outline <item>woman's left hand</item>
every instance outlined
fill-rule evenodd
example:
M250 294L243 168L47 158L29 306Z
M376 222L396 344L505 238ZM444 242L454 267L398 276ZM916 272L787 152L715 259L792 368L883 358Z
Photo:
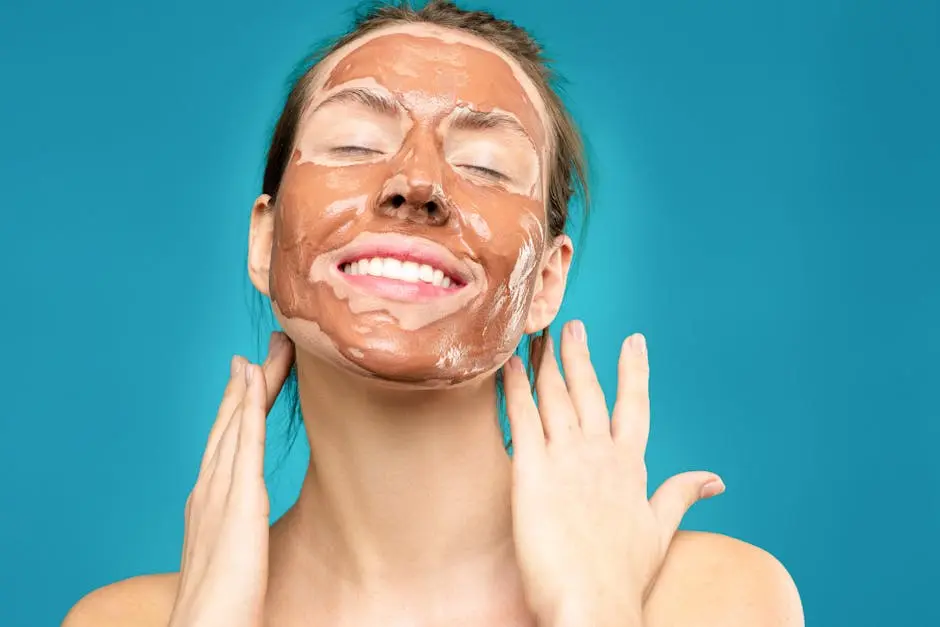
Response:
M527 600L540 625L552 627L632 627L642 623L642 605L658 573L682 517L696 501L724 491L722 480L710 472L687 472L669 478L649 500L644 456L649 430L648 360L644 336L636 333L623 343L619 364L617 397L612 416L608 414L605 398L590 361L583 325L577 321L567 324L562 334L562 358L565 380L559 371L551 341L547 336L536 386L539 403L536 407L520 358L513 357L504 370L505 393L514 451L512 501L516 552Z

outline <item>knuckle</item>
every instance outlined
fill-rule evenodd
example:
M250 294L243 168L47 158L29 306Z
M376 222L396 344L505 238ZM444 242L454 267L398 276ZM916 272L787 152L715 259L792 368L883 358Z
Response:
M252 516L263 516L266 520L270 513L270 503L264 485L263 479L249 479L238 488L232 490L229 503L233 510L237 512L241 515Z
M574 350L570 356L570 361L571 367L583 372L591 370L593 368L589 351L585 346L579 346Z
M583 387L599 387L599 381L593 369L586 369L577 373L573 378L577 385Z

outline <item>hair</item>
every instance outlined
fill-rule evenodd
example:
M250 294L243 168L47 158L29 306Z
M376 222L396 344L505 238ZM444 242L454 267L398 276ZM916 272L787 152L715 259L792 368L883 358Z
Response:
M552 68L540 45L525 29L484 11L472 11L459 8L450 0L431 0L421 8L415 8L409 0L393 0L368 4L356 12L351 29L344 35L320 47L302 61L290 78L287 98L275 125L267 154L261 191L272 198L272 208L277 206L279 187L293 150L297 132L313 86L317 80L317 70L320 63L334 52L363 36L387 27L406 24L424 24L451 29L478 37L504 52L516 62L534 84L546 108L550 125L551 149L547 201L548 230L551 240L567 231L572 201L578 199L583 209L582 227L586 220L590 203L587 160L583 140L576 124L561 99L561 78ZM516 352L526 351L528 376L534 385L545 335L550 331L546 328L527 337L524 350L521 343ZM288 434L290 447L302 419L297 392L296 372L292 372L285 386L291 421ZM512 446L504 419L504 399L499 378L498 396L506 449Z

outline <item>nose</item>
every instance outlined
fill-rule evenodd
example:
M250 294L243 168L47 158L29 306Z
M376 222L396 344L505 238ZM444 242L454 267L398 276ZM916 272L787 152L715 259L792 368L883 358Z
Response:
M442 189L443 167L443 158L432 144L408 149L398 161L398 167L393 169L393 174L386 182L376 204L377 214L435 226L445 225L451 218L452 208Z

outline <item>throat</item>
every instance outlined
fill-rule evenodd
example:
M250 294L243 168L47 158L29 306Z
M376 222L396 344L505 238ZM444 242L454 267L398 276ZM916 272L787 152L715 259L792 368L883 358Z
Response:
M350 585L365 588L432 581L464 568L486 569L489 565L512 563L511 461L505 448L496 410L495 380L438 391L344 393L343 386L308 385L301 375L300 390L311 457L298 500L285 517L290 546Z

